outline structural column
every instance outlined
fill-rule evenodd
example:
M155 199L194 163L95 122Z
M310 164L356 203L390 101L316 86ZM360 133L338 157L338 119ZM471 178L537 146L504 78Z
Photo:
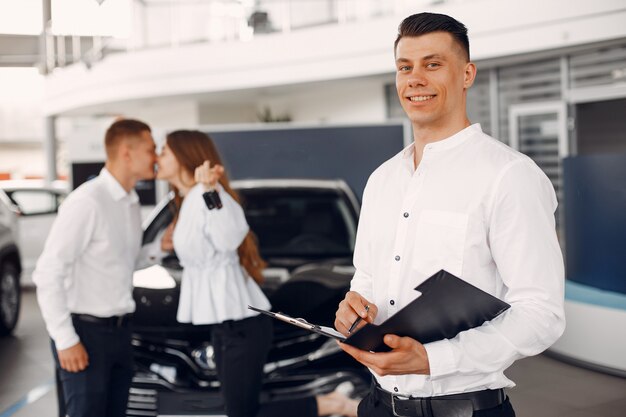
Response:
M57 153L57 142L55 124L56 120L56 116L46 116L44 119L44 149L46 166L45 175L46 182L49 183L57 179L57 163L56 159ZM48 46L55 47L52 45L48 45L47 40L49 23L51 20L51 0L42 0L42 28L40 44L40 71L45 76L51 68L48 57L50 51L46 50ZM52 61L52 66L55 64Z
M48 184L57 179L57 163L56 159L57 153L57 145L56 130L55 126L56 118L55 116L46 116L44 121L45 125L44 149L46 165L46 172L45 179Z

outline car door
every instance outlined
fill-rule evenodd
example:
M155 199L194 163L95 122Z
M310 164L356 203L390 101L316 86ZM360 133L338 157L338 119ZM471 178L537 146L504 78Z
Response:
M7 193L11 199L19 209L19 214L18 221L19 225L18 232L18 244L20 248L23 268L23 281L28 283L38 258L42 252L46 240L54 220L57 214L58 208L64 197L63 194L53 190L37 189L16 189Z

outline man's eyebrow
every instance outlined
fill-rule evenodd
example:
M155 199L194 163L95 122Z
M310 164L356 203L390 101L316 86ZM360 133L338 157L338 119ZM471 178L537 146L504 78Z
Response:
M446 59L445 56L438 54L432 54L425 56L420 59L424 60L435 59L440 59L444 60Z
M437 59L446 60L446 57L440 54L432 54L421 57L417 60L422 60ZM407 58L400 57L396 59L396 63L408 63L413 61Z

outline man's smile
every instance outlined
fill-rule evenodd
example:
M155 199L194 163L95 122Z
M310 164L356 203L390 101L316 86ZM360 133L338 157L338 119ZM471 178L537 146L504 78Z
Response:
M428 101L434 98L436 96L434 95L413 95L415 96L410 96L406 97L409 101L414 102L423 102Z

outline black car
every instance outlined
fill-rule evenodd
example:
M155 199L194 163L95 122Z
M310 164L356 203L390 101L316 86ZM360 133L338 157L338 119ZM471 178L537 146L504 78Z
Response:
M354 271L351 262L359 210L358 201L343 181L281 180L233 181L232 186L240 194L248 223L258 238L261 254L269 264L263 289L272 304L272 309L322 325L332 326L337 305L344 298ZM224 411L217 380L209 327L177 323L176 319L181 271L177 258L172 255L156 265L136 273L134 295L137 307L134 319L134 350L136 367L128 409L128 416L185 415L223 415ZM353 396L361 396L368 389L370 377L366 369L343 352L333 340L281 322L275 322L273 346L266 367L261 402L328 393L344 382L351 387ZM144 243L153 242L171 221L172 213L166 200L156 208L145 229Z

